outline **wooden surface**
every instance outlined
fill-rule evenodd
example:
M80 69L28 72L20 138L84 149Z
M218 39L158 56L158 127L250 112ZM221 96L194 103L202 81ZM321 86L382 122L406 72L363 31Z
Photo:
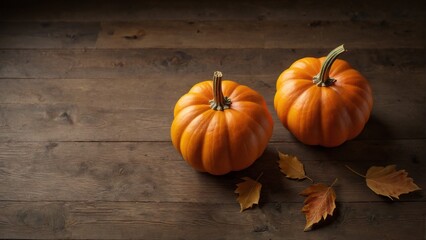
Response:
M348 171L345 164L363 173L372 165L396 164L399 169L405 169L420 187L426 188L426 69L425 8L420 0L401 5L398 1L241 1L216 1L212 3L184 0L173 1L1 1L0 6L0 238L7 239L346 239L426 239L426 198L423 191L411 193L394 202L376 195L367 188L364 180ZM210 79L214 70L222 70L226 78L235 80L256 90L264 96L275 121L273 136L263 156L248 169L218 177L196 172L186 164L172 146L169 133L175 102L197 82ZM297 141L279 122L273 108L276 78L294 61L305 56L321 57L343 42L348 50L341 58L347 60L369 80L373 90L374 104L372 116L360 136L336 148L306 146ZM276 149L300 157L309 176L319 182L330 183L336 178L337 208L334 215L311 232L303 232L305 220L301 210L304 198L298 195L310 182L289 181L278 170ZM255 178L262 172L262 192L259 206L241 213L233 191L244 176Z

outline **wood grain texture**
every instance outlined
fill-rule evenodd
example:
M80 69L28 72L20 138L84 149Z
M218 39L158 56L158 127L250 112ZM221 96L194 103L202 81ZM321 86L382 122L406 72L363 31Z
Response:
M0 78L80 78L84 79L99 78L114 78L118 79L135 78L141 78L148 74L162 75L166 81L170 75L178 75L195 74L204 76L203 79L210 79L214 70L222 70L225 79L234 75L275 75L276 77L298 59L305 57L319 57L327 55L329 49L199 49L163 49L151 48L149 49L127 49L119 50L109 49L99 50L91 49L69 50L0 50ZM341 55L341 59L347 60L354 68L359 70L365 75L372 73L383 79L395 74L404 73L408 75L418 73L424 76L425 72L424 68L426 61L424 57L426 53L425 49L356 49Z
M238 213L238 204L177 203L97 202L18 202L0 202L0 208L3 214L0 215L0 237L6 236L16 238L34 238L34 229L37 229L37 238L50 239L64 238L83 239L196 239L204 238L213 239L280 239L284 236L288 239L331 239L335 236L346 239L422 239L425 234L424 230L426 207L423 203L401 203L397 204L377 203L338 203L338 210L333 218L333 223L327 220L321 229L307 233L303 232L304 218L300 210L303 203L268 203L249 211Z
M39 48L94 48L98 49L111 48L117 49L142 48L229 48L237 49L244 48L292 48L296 49L311 48L319 48L332 49L343 42L352 49L365 48L379 49L394 48L416 48L420 49L425 47L424 34L425 36L424 23L416 21L411 22L403 21L390 22L382 21L369 22L335 21L243 21L157 21L152 20L140 22L79 22L75 23L61 22L0 22L0 48L30 49ZM363 38L369 36L368 42Z
M426 170L425 161L426 153L424 140L402 140L400 141L357 141L349 142L337 149L328 149L304 146L298 143L271 143L261 158L246 170L229 174L221 177L214 177L207 174L197 172L188 165L175 150L170 142L105 142L101 143L91 142L75 142L5 143L0 144L0 167L2 187L0 189L1 200L50 201L127 201L217 203L235 203L233 191L236 183L241 182L240 177L249 176L254 179L263 171L264 175L260 181L264 184L262 198L264 202L298 202L303 201L298 194L309 185L309 181L302 182L287 180L278 169L278 156L275 149L297 156L304 164L308 175L316 181L331 184L335 177L339 179L337 189L340 202L370 202L387 200L376 195L367 188L365 180L346 169L344 165L349 165L364 174L370 165L380 165L399 164L398 168L407 170L420 186L426 186L426 178L423 174ZM400 197L402 201L425 201L425 197L420 192Z
M87 79L36 78L32 79L0 78L0 103L12 105L27 104L76 104L82 106L94 106L106 108L117 109L125 107L129 109L135 109L143 107L157 108L167 108L172 105L195 84L202 81L211 80L213 72L192 74L147 74L139 78L123 78L111 79L107 78ZM410 79L417 84L407 84L403 82L408 72L397 72L383 77L383 73L370 72L364 75L369 81L374 93L375 104L380 105L407 104L424 104L426 97L422 94L426 88L426 81L420 81L425 75L421 72L410 72ZM272 105L274 95L276 90L275 86L277 78L276 74L266 75L258 74L254 75L242 74L225 74L226 78L247 86L259 92L265 99L268 105Z
M92 106L80 106L76 104L0 104L0 142L15 141L170 141L170 127L173 120L173 104L163 107L141 107L133 109L115 109ZM422 139L426 137L426 132L423 127L425 120L425 110L422 104L394 104L389 106L385 105L379 105L375 108L369 121L357 139L405 139L409 138ZM292 142L296 141L287 130L283 127L274 113L273 117L276 126L271 141L287 141ZM269 111L273 114L273 108L269 106ZM396 107L399 111L393 111Z
M97 37L100 27L100 23L85 23L75 24L63 22L58 23L52 22L44 22L40 23L30 22L0 22L0 48L6 49L7 48L41 48L45 47L52 48L84 48L94 46L96 42Z

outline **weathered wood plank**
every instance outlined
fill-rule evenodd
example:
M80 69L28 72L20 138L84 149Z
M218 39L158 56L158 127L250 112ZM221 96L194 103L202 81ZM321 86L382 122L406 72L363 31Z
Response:
M380 203L346 203L338 204L335 216L316 230L308 233L303 232L304 218L300 211L302 203L271 203L265 204L258 208L240 213L237 204L146 203L132 202L30 202L0 202L0 237L7 238L55 239L59 238L86 239L200 239L206 238L211 239L280 239L284 236L288 239L330 239L330 235L346 239L400 239L415 240L424 238L426 206L424 203L398 203L394 204Z
M339 201L346 202L388 201L369 190L365 184L365 180L346 169L344 165L349 165L363 174L372 165L384 166L390 164L397 164L399 169L406 169L420 187L426 186L426 178L424 174L426 170L426 157L425 140L401 140L397 141L355 141L349 142L338 148L330 149L306 146L299 143L271 143L261 158L246 170L222 176L213 176L197 172L189 167L169 142L52 142L0 143L0 200L15 201L123 201L168 202L219 203L235 203L234 189L241 177L248 176L255 179L260 173L264 173L261 181L263 185L262 202L299 202L303 200L298 194L311 183L307 181L303 182L287 180L280 172L277 163L278 158L276 149L299 157L304 163L308 175L316 181L330 184L335 178L339 179L336 188ZM425 201L425 196L418 192L401 196L402 201Z
M295 48L305 48L306 46L319 47L326 49L332 49L340 43L347 45L350 49L361 48L381 49L382 48L415 48L424 49L426 45L424 35L425 37L424 23L418 22L410 25L410 23L405 24L401 21L393 22L383 20L378 22L364 22L360 23L348 22L318 21L309 23L298 21L297 23L287 22L276 22L262 25L265 41L265 48ZM364 38L368 35L368 39Z
M166 106L154 106L147 108L143 106L133 109L115 109L92 106L80 106L76 104L0 104L0 142L15 141L170 141L170 127L173 120L173 104ZM370 139L374 140L383 139L424 139L426 135L424 125L426 114L423 104L394 104L389 106L384 105L378 106L374 109L371 117L364 130L356 139ZM296 141L278 120L272 106L268 106L269 110L272 114L275 125L272 141Z
M76 104L80 106L94 106L115 109L125 106L129 109L142 108L167 108L172 105L196 83L210 79L212 74L196 73L198 74L149 74L139 78L99 79L8 79L0 79L0 104ZM363 74L369 81L373 90L374 104L379 106L384 105L390 106L396 104L425 104L425 99L426 81L421 81L425 76L426 72L410 73L410 82L417 82L413 84L408 84L401 79L407 79L406 72L394 73L383 78L383 73L372 73ZM273 100L276 90L275 86L277 75L264 75L226 74L226 79L231 79L239 83L250 87L263 95L268 105L273 105Z
M0 48L30 49L37 48L127 48L222 48L320 48L331 49L342 43L347 44L351 49L362 48L382 49L387 48L424 48L424 24L420 22L400 22L378 21L374 22L328 21L318 21L314 24L304 21L164 21L151 21L138 22L105 22L101 23L91 22L87 23L83 22L72 23L64 22L44 22L40 23L30 22L0 22ZM368 42L364 38L365 34L369 36Z
M213 71L220 70L227 76L235 75L273 75L277 76L297 59L308 56L317 57L326 55L330 50L326 49L157 49L143 49L99 50L91 49L69 50L0 50L0 78L127 78L140 78L148 74L160 74L166 77L170 75L181 74L202 74L206 78L210 78ZM353 66L364 74L375 73L383 73L382 78L386 78L391 75L405 72L407 76L413 73L425 73L425 49L352 49L348 46L349 53L341 55L342 59L349 61Z
M58 23L46 22L41 23L29 22L0 22L0 48L80 48L93 47L95 45L100 27L100 23L66 23L62 22Z
M425 48L424 35L425 31L422 23L410 23L356 22L319 22L314 25L304 21L290 22L246 22L237 21L209 22L171 22L151 21L153 22L127 23L103 23L96 45L97 48L161 48L165 47L174 48L178 47L185 48L307 48L318 48L333 49L338 43L345 43L353 49L358 48L402 48L406 47L413 48ZM369 36L368 42L363 39L365 35Z
M320 20L350 20L354 21L381 20L388 18L399 20L424 20L424 12L425 8L423 2L419 0L405 4L395 1L373 1L365 0L353 2L340 1L336 0L323 2L313 1L277 1L273 0L263 1L250 0L242 1L233 1L219 0L211 2L187 0L175 1L145 1L123 0L119 2L115 1L86 1L82 2L68 1L40 0L28 2L7 0L1 2L0 19L10 21L130 21L153 20L256 20L260 21L267 20L310 20L314 22Z
M81 106L74 104L31 104L29 105L0 105L1 127L1 141L41 141L45 140L52 141L121 141L125 139L133 139L131 141L160 141L169 140L169 134L173 116L173 106L163 106L156 108L145 108L142 106L136 109L118 109L100 108L93 106Z

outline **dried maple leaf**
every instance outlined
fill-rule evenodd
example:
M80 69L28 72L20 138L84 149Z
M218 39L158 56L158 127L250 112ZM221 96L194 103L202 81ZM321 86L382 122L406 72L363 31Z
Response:
M377 194L389 197L390 199L394 198L399 199L399 195L422 189L414 183L412 178L408 177L408 173L404 170L396 171L396 165L390 165L385 167L381 167L373 166L368 169L366 176L366 182L368 187Z
M236 187L235 193L239 194L237 200L240 204L241 209L240 212L244 211L244 210L253 206L253 204L258 204L259 201L262 184L258 182L258 180L262 174L255 180L252 179L248 177L241 178L246 181L237 184L237 189Z
M280 160L278 161L280 169L281 172L286 175L287 178L301 180L307 178L313 182L311 178L307 177L305 173L303 164L299 161L297 157L282 153L279 150L278 152Z
M392 200L394 198L399 199L400 194L405 194L417 190L421 190L414 182L412 178L408 177L408 173L404 170L400 170L396 171L396 165L389 165L384 167L373 166L368 169L366 176L360 174L347 166L346 167L353 172L358 175L365 178L367 186L375 193L381 195L388 197Z
M321 183L312 185L304 190L300 195L307 197L304 202L304 207L303 205L302 211L305 215L306 219L306 223L304 231L310 231L315 223L318 223L321 219L325 219L329 214L331 217L336 206L335 204L336 196L335 192L332 187L336 183L337 178L330 187L326 185Z

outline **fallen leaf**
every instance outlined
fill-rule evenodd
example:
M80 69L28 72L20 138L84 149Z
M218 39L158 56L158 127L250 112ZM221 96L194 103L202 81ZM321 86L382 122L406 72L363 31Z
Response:
M381 195L386 196L393 200L393 198L399 199L399 195L407 193L418 190L422 190L414 182L412 178L408 177L408 173L404 170L396 171L396 165L389 165L384 167L373 166L369 168L365 177L366 181L368 187L377 194Z
M304 231L310 231L313 225L317 223L322 219L326 219L328 215L332 216L333 212L336 207L335 203L336 197L335 192L332 187L337 181L337 178L330 187L322 183L314 184L304 190L300 195L307 197L304 202L304 207L303 205L302 211L305 215L306 219L306 223Z
M237 189L236 187L235 193L239 194L237 200L240 204L241 209L240 212L241 212L253 206L253 204L258 204L259 201L262 184L258 182L258 180L262 174L255 180L254 180L248 177L243 177L242 179L246 181L237 184Z
M307 178L311 180L311 181L313 180L308 177L307 177L305 173L303 164L299 161L297 157L282 153L279 150L278 152L280 160L278 161L280 169L281 172L286 175L287 178L301 180Z

